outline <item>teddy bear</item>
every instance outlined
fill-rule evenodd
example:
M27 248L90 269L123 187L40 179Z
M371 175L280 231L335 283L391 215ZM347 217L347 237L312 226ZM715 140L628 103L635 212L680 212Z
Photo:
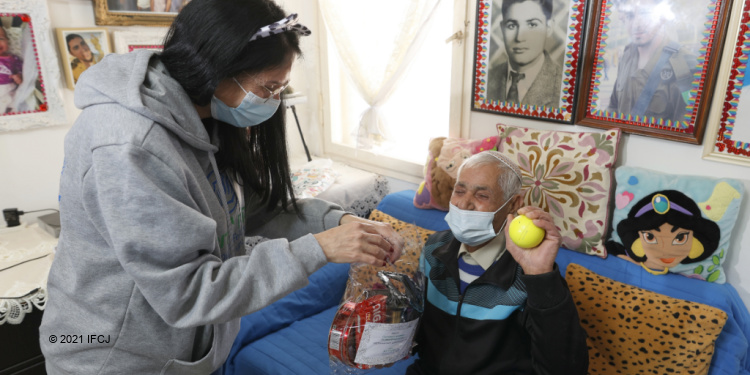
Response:
M414 202L415 207L428 209L433 207L447 212L452 193L456 180L458 168L472 155L479 152L495 149L498 138L496 136L476 140L440 137L431 139L429 146L429 155L424 169L425 179L420 185L415 195Z
M431 177L432 183L431 193L434 201L440 209L447 210L454 185L456 181L457 171L461 164L472 155L472 149L466 140L454 138L449 138L444 140L436 162L436 167L432 169Z
M416 192L414 199L414 203L415 207L425 209L437 208L445 211L445 207L439 207L436 203L431 192L433 188L433 172L437 167L437 160L442 148L445 137L431 138L428 148L428 154L424 169L425 180L421 182Z

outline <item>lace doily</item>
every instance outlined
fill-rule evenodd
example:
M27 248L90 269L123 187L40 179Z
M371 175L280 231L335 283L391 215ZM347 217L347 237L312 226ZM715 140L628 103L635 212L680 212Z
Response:
M348 206L343 207L345 211L351 212L360 217L367 218L373 209L374 210L380 202L390 191L389 182L385 177L378 175L373 182L372 188L369 192L369 194L360 199L353 200Z
M26 224L24 225L0 230L0 294L0 325L7 323L12 324L20 324L27 313L31 313L34 307L44 311L47 298L46 286L48 273L54 256L57 239L34 224Z
M24 297L11 299L0 299L0 326L6 323L13 324L20 324L26 315L32 312L34 306L40 310L44 310L46 304L47 298L46 288L39 288L38 290Z
M56 245L56 241L52 241L38 244L34 247L24 248L12 248L8 247L7 242L4 243L0 240L0 270L4 269L5 267L47 255L53 252Z

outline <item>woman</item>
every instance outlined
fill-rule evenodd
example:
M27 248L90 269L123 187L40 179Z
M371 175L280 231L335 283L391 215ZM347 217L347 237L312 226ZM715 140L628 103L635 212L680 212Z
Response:
M378 265L398 259L404 242L389 226L360 219L320 200L294 201L284 136L284 113L279 94L288 83L293 60L300 54L299 36L310 33L270 0L194 0L175 18L160 56L147 51L109 56L85 72L76 87L76 105L83 110L65 140L65 160L60 188L61 236L48 283L49 297L40 333L48 373L206 374L216 370L224 362L239 328L239 318L261 308L306 284L308 276L327 262L360 262ZM267 223L262 227L251 225L252 233L276 239L263 242L246 254L244 240L246 210L251 223ZM297 214L272 215L281 206ZM243 202L243 190L247 192L247 203Z

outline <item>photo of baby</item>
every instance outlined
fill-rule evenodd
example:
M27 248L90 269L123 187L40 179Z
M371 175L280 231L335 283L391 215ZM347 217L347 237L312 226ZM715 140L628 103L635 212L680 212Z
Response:
M37 111L43 102L44 96L41 90L41 79L38 69L31 33L30 18L26 15L20 14L16 15L4 15L0 17L0 116Z
M10 51L10 41L4 28L0 26L0 109L4 113L9 110L15 96L16 89L23 81L22 75L23 63L21 58Z

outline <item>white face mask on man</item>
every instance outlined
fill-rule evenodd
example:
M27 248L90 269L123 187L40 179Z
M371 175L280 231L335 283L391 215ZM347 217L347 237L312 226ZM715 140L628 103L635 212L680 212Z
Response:
M490 212L463 210L450 203L449 212L446 216L445 219L456 239L465 244L471 246L476 246L489 241L498 235L503 230L508 218L506 218L498 232L495 232L493 224L495 214L509 203L513 197L511 197L501 206L494 212Z

